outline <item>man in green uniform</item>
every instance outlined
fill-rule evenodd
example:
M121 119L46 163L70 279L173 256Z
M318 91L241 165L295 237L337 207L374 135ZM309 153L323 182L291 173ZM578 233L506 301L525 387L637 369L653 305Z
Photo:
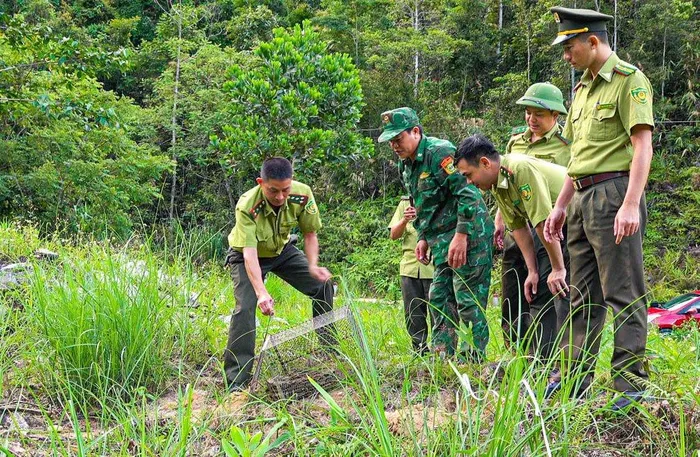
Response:
M584 72L577 86L563 134L572 140L568 176L553 210L546 222L544 235L549 239L562 239L565 219L568 227L568 246L571 258L572 318L569 335L564 335L563 348L571 363L562 367L562 375L577 379L578 389L574 394L583 393L591 381L600 346L601 334L608 308L612 307L614 315L614 350L612 360L612 374L615 389L624 393L615 400L613 409L621 409L642 398L648 376L643 367L647 337L646 302L642 253L642 240L647 216L644 193L652 156L652 137L653 121L651 85L643 73L631 64L621 61L608 44L606 24L612 17L595 11L552 7L559 33L553 44L563 44L563 58L577 70ZM545 392L550 395L560 387L560 379L554 379Z
M414 109L404 107L385 112L381 116L384 130L378 142L388 141L400 159L399 168L404 183L414 199L416 211L415 227L418 234L416 253L418 260L426 264L428 246L432 253L435 271L430 291L431 314L433 319L432 348L434 352L452 355L458 350L459 356L478 361L483 360L489 335L484 312L487 303L492 263L492 247L493 223L479 191L455 170L453 162L454 147L450 142L424 135ZM472 332L470 339L468 330L460 348L456 348L457 328L461 324Z
M428 325L428 308L429 292L434 270L432 264L425 265L417 261L415 250L417 243L417 233L412 221L416 218L416 209L410 202L410 197L402 197L389 224L390 238L394 240L401 238L403 255L400 264L400 277L406 327L411 338L413 350L422 355L427 349Z
M274 315L274 301L264 285L265 276L271 272L283 279L301 292L312 298L312 312L315 317L331 310L333 303L333 286L329 280L331 276L328 270L318 265L318 242L316 233L321 227L319 212L311 190L307 185L292 180L293 169L290 162L283 158L272 158L264 161L257 186L242 194L236 206L236 223L228 238L230 247L226 264L231 266L236 304L230 325L227 345L224 356L224 366L227 385L232 390L241 390L250 382L255 345L255 312L256 304L264 315ZM304 238L305 255L290 242L290 232L297 225ZM318 334L324 343L332 343L332 336Z
M570 156L569 147L570 141L562 136L562 128L558 122L558 115L567 113L561 91L551 83L535 83L529 87L525 93L515 104L524 106L526 126L514 128L505 153L524 154L563 166L567 166ZM522 338L529 327L530 306L525 296L523 284L528 275L528 269L523 256L512 236L506 232L500 210L496 212L494 243L503 249L501 284L501 295L502 327L506 344L515 344ZM533 228L531 232L538 259L546 259L547 252ZM548 295L546 282L547 274L540 275L538 300L550 301L552 297ZM557 316L559 329L567 315L564 311L568 306L568 297L558 297L562 300L558 305ZM565 264L568 268L568 252L565 248L564 253ZM538 265L550 265L548 261Z
M544 224L560 191L566 176L566 168L523 154L509 154L501 157L491 142L481 135L474 135L462 141L455 155L456 167L467 179L482 190L490 190L496 201L502 218L516 243L527 267L523 285L524 295L530 305L531 315L527 320L529 328L526 333L532 354L547 362L555 345L558 329L558 314L568 313L568 302L559 297L568 291L563 242L547 242L543 235ZM543 253L537 251L536 239L542 247ZM528 223L534 228L534 237Z

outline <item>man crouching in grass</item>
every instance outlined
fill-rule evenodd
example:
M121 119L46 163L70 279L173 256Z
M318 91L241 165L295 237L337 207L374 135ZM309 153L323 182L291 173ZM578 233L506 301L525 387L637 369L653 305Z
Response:
M255 312L256 304L264 315L274 315L274 300L265 287L264 279L268 272L272 272L312 299L312 311L314 318L333 309L333 285L329 280L332 274L325 268L318 266L318 241L316 233L322 226L317 205L309 186L292 180L293 172L292 165L286 158L268 158L264 163L256 186L242 195L236 206L236 223L228 238L230 247L227 257L234 283L235 309L231 319L227 345L224 356L224 367L227 386L232 391L244 389L251 381L255 344ZM294 226L298 226L304 238L305 255L290 242L290 233ZM318 334L325 344L333 344L331 335Z

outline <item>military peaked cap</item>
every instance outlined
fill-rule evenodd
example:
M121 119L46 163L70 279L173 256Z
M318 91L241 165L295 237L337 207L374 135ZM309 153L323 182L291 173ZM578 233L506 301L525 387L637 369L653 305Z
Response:
M580 33L599 32L607 32L606 23L614 18L613 17L593 10L585 9L576 9L560 7L554 7L549 10L554 14L555 21L558 23L558 31L557 38L553 41L552 45L560 44L572 38Z

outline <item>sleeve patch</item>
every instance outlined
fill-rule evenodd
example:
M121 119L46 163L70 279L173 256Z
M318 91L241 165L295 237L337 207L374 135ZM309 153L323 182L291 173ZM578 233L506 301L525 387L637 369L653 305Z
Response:
M532 197L532 190L530 185L529 184L525 184L525 185L519 187L518 189L523 200L528 201L530 201Z
M639 88L635 88L630 91L631 96L634 101L639 104L647 104L648 102L648 94L646 89L641 87L637 87Z
M314 200L309 200L305 207L305 211L309 214L313 215L318 213L318 208Z
M449 156L444 158L440 164L441 168L449 175L450 175L456 172L453 161L453 157Z
M307 204L309 198L307 195L297 194L290 194L288 198L288 201L296 204L303 205Z

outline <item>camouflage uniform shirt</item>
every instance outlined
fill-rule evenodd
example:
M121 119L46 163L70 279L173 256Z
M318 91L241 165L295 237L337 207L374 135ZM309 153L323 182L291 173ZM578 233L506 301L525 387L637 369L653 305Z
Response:
M454 145L448 141L423 135L416 152L415 160L407 159L399 162L399 168L404 184L414 199L417 215L414 225L417 231L419 240L426 240L431 249L435 266L446 264L449 245L455 232L467 234L468 242L467 262L472 266L489 264L491 260L491 238L494 230L494 226L479 190L458 173L454 166L453 155L456 149Z

